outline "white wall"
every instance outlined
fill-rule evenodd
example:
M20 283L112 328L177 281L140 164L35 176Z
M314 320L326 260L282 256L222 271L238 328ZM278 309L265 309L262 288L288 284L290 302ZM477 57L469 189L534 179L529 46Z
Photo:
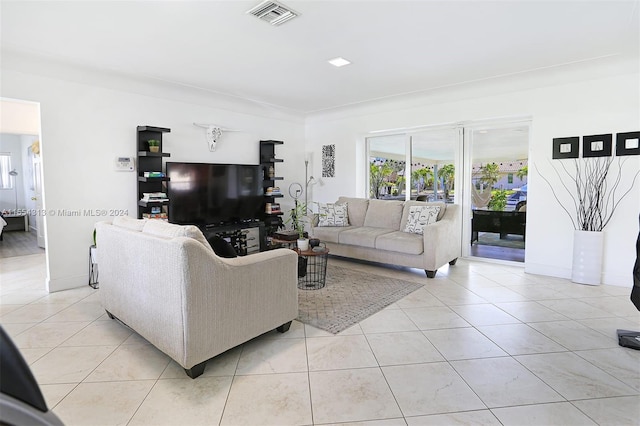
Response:
M130 216L137 216L136 173L116 172L113 165L116 156L136 156L136 125L148 125L171 128L171 132L163 136L164 150L172 154L169 160L226 163L258 164L259 139L284 140L285 144L277 148L278 155L286 159L277 172L288 178L282 185L285 190L291 182L304 180L304 131L303 118L250 105L231 108L226 100L223 108L216 106L216 99L210 94L181 93L173 88L144 86L142 90L107 76L83 74L76 82L44 75L44 67L24 67L18 62L4 63L1 78L2 96L40 103L45 212L49 213L45 220L48 264L48 289L54 291L86 285L88 281L87 257L95 222L108 218L84 214L85 210L128 210ZM193 126L194 122L210 123L242 131L224 134L215 152L208 151L204 129ZM79 217L60 215L61 210L83 212ZM128 90L117 90L118 85ZM96 84L87 84L94 79Z
M640 76L635 72L601 78L551 85L544 87L522 89L523 85L494 85L493 96L477 89L452 93L450 102L442 92L420 98L415 96L368 104L314 115L308 118L306 127L307 149L314 158L314 173L320 173L322 144L336 143L336 178L324 178L323 184L313 187L313 201L333 202L341 195L354 196L366 196L365 181L365 138L369 131L425 125L430 125L496 118L528 116L532 117L532 130L530 143L526 265L526 272L569 278L571 273L573 228L569 219L554 200L550 190L535 171L534 165L555 184L559 184L549 165L553 137L578 136L605 133L640 131ZM635 254L634 244L638 231L638 215L640 211L640 181L635 188L619 206L613 220L605 230L605 251L602 283L627 286L632 286L631 272ZM640 169L640 156L629 157L624 182L629 187L630 173ZM572 81L571 75L557 80Z

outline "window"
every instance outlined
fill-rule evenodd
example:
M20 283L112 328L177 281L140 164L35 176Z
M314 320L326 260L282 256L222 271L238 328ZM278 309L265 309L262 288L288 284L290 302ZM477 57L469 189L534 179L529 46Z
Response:
M455 191L456 163L458 152L458 130L452 127L448 127L393 135L367 138L368 156L368 168L369 198L388 200L403 200L416 199L421 200L453 202Z
M508 179L508 184L513 184L513 177L514 177L513 173L508 173L507 177Z
M0 189L13 189L13 184L14 180L10 172L12 170L11 165L11 155L7 153L0 153Z

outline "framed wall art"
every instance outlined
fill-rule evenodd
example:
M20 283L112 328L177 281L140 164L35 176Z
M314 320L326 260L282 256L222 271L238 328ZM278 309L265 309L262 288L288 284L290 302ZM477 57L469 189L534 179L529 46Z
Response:
M616 156L636 155L640 155L640 131L635 132L617 133L616 135Z
M603 134L599 135L591 135L583 137L583 152L582 156L585 158L594 157L607 157L612 155L612 134Z
M330 145L322 145L322 177L335 177L335 144Z
M567 137L563 138L553 138L553 150L552 159L564 159L579 158L579 137Z

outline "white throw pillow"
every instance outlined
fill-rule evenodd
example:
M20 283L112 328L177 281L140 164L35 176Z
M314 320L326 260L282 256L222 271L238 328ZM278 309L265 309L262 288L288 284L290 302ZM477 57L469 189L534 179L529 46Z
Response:
M349 226L348 213L348 204L339 204L329 203L325 204L319 203L319 220L318 227L342 227Z
M411 206L410 208L408 217L404 232L413 233L422 235L425 226L435 223L437 221L437 217L440 210L440 206Z

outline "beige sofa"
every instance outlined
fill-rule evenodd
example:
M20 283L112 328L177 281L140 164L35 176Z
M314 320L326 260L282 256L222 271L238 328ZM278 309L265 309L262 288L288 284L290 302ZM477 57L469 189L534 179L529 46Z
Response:
M194 378L203 373L207 360L257 336L276 328L282 332L287 331L291 322L298 314L297 283L297 255L292 250L282 249L229 259L216 256L198 227L173 225L157 220L137 220L129 218L116 218L113 223L101 222L97 224L97 244L100 273L99 280L99 293L104 307L111 318L116 317L182 366L190 377Z
M434 278L438 268L447 263L454 265L461 252L461 223L459 206L440 202L433 203L418 201L403 201L340 197L336 204L347 204L349 226L313 226L312 235L325 243L331 254L340 256L409 267L424 269L429 278ZM411 206L441 206L435 223L424 226L423 235L405 231L409 217Z

